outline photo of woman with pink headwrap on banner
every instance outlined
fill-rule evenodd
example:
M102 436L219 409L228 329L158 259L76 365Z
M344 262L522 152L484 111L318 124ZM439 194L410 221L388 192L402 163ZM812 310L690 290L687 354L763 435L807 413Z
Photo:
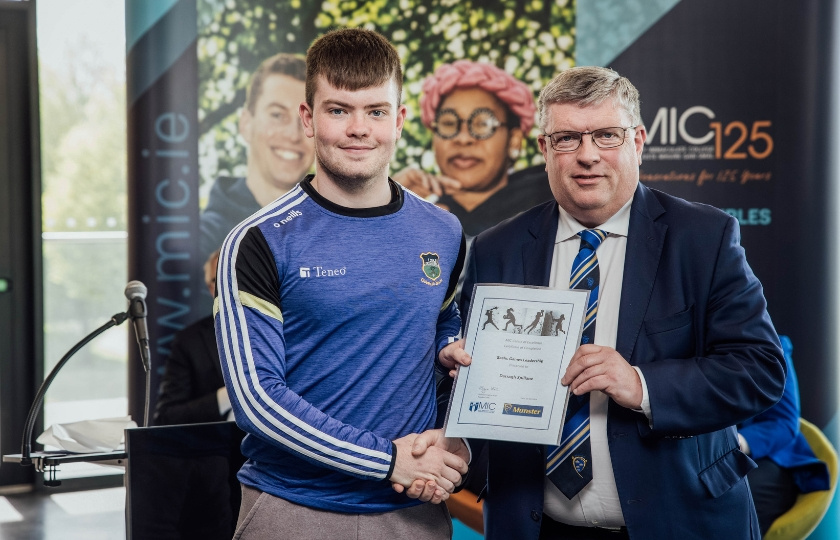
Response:
M544 175L527 172L511 174L511 167L519 157L523 142L534 125L536 111L532 90L507 72L489 63L460 60L439 66L424 82L420 99L421 119L424 126L433 131L432 148L439 173L435 174L415 168L408 168L394 174L393 178L409 189L455 214L461 222L467 236L472 237L503 220L546 200L552 196Z

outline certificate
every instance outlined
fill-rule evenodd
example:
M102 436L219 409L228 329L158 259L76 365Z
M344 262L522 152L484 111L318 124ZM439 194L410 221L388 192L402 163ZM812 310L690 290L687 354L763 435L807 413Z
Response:
M445 433L446 437L466 437L503 440L541 444L558 444L564 421L569 389L559 383L580 343L589 291L556 289L513 285L476 284L466 327L465 349L472 357L472 365L459 367L454 383L446 416Z

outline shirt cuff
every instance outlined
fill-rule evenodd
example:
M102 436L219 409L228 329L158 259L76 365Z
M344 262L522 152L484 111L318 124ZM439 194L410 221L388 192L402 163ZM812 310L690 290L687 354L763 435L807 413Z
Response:
M472 461L473 455L471 448L467 439L465 438L461 438L462 441L466 447L468 451L469 456L467 462L468 466Z
M220 416L223 417L232 409L232 406L227 392L226 387L222 386L216 392L217 401L219 413Z
M740 449L744 454L750 455L750 448L748 443L744 436L740 433L738 433L738 437Z
M650 422L652 419L652 413L650 404L648 391L645 378L640 368L636 366L632 366L637 373L640 379L643 394L642 399L641 405L639 409L633 409L637 412L643 412Z

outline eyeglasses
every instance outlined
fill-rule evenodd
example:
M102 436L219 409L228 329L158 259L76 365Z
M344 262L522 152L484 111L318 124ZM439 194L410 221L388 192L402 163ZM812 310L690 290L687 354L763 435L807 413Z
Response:
M560 131L550 134L543 134L550 142L551 147L556 151L561 152L572 152L577 150L581 146L584 135L591 135L592 141L598 148L605 149L613 148L621 146L624 142L626 137L626 131L630 129L634 129L639 126L631 126L627 127L611 127L603 128L592 131L579 132L577 131Z
M479 108L474 110L466 121L459 117L457 113L452 109L440 109L431 127L437 135L443 139L451 139L457 136L461 130L462 123L466 122L469 134L474 138L478 140L484 140L492 137L498 127L506 126L506 124L499 121L491 109L485 108Z

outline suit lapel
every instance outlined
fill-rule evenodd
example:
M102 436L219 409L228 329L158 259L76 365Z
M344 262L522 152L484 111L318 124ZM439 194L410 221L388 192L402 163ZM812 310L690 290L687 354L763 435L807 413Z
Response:
M657 223L656 219L664 213L664 209L651 191L640 183L637 188L631 208L618 326L616 350L630 362L633 351L650 299L664 243L667 225ZM533 221L528 229L532 239L522 245L523 285L548 286L558 226L559 212L555 203L546 205Z
M618 325L616 350L633 365L632 355L650 299L664 243L667 226L656 222L657 218L664 213L664 209L651 191L640 183L637 188L631 208Z
M557 203L545 205L543 211L538 214L529 227L529 231L532 236L532 241L523 243L522 254L524 284L534 286L548 286L549 282L558 225L559 213Z

